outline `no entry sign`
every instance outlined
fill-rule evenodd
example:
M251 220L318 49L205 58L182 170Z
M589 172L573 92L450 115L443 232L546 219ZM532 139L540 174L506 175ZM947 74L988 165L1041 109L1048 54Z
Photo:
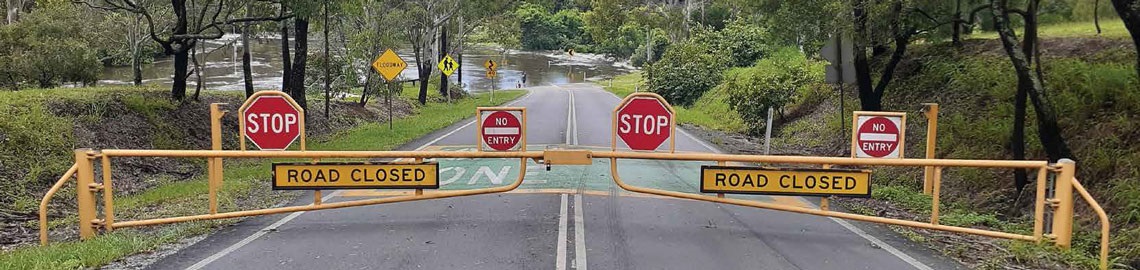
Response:
M674 118L672 108L658 95L650 93L634 93L615 109L615 131L618 137L632 150L644 150L651 151L656 149L673 135L673 124Z
M869 158L901 158L905 144L905 116L900 113L886 113L856 112L854 119L856 122L854 126L855 132L853 138L853 152L856 157Z
M525 111L520 108L480 108L476 111L480 118L480 124L478 129L481 145L497 151L508 151L518 149L525 143L524 134Z
M246 101L240 112L242 134L261 150L286 150L304 131L302 110L286 94L276 91L267 91L256 94Z

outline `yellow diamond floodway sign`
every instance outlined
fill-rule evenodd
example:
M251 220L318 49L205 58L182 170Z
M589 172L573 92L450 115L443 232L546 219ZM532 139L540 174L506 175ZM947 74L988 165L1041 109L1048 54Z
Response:
M390 49L388 49L372 63L372 67L386 80L390 82L394 80L407 66L407 63L403 60Z
M439 62L438 66L442 73L446 76L450 76L455 71L459 68L458 63L449 55L445 55L443 59Z

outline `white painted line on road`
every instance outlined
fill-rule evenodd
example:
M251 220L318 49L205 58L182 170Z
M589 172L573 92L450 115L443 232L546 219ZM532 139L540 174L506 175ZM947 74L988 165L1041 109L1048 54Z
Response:
M575 269L582 270L586 270L587 268L584 221L584 217L583 210L584 206L582 202L582 194L575 194L574 211L575 246L575 254L576 258L574 262Z
M301 211L299 212L294 212L272 224L267 226L236 243L202 260L187 268L189 270L195 270L200 269L234 251L250 243L271 231L275 230L279 227L306 212L307 211ZM340 193L339 190L323 196L321 201L324 202Z
M561 194L561 202L559 220L556 255L556 270L562 270L566 269L567 235L567 207L568 199L567 194Z
M867 233L851 224L845 220L833 217L828 217L828 218L844 227L880 247L889 253L918 269L925 270L933 270L932 268L892 246Z
M571 145L579 145L578 139L577 128L576 105L576 101L574 97L573 91L568 89L567 91L569 95L571 112L568 115L568 122L572 123L572 128L567 132L572 135L572 141L566 142Z

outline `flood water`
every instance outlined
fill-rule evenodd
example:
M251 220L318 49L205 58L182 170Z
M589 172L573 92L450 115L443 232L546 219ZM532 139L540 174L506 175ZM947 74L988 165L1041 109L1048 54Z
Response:
M631 72L633 68L623 63L617 63L599 55L577 53L572 57L563 52L542 51L538 52L508 50L504 55L502 50L485 46L473 46L466 49L461 62L462 78L466 90L470 92L490 91L493 83L497 89L507 89L519 87L525 72L527 81L525 86L532 86L580 82L589 79L604 78ZM239 35L226 35L221 39L204 41L205 48L198 52L198 57L204 68L202 79L206 90L243 90L240 39ZM282 61L280 55L280 40L276 38L250 39L252 77L255 89L279 89L281 84ZM170 86L173 72L173 58L167 57L142 66L144 84ZM123 85L131 83L132 74L130 67L107 67L101 75L99 83L103 85ZM416 65L410 49L400 49L396 51L409 65L400 76L407 79L417 78ZM499 66L494 80L487 78L483 62L493 58ZM321 40L313 40L309 44L311 53L324 46ZM196 85L196 76L190 76L187 83L192 87ZM453 74L447 79L454 83L457 79L457 74ZM371 63L367 61L357 61L363 70L363 63ZM437 67L434 75L439 76ZM438 63L429 63L434 66Z

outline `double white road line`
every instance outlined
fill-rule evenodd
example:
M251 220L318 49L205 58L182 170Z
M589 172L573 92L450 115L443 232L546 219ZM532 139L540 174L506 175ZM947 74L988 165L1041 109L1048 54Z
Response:
M583 211L582 194L574 194L573 209L575 256L572 267L581 270L587 269L585 238L584 217ZM568 226L568 194L562 194L561 199L556 256L556 270L562 270L567 269L567 242L569 241L567 232ZM567 121L565 133L565 144L570 145L577 145L578 143L575 102L572 89L567 89L568 98Z

